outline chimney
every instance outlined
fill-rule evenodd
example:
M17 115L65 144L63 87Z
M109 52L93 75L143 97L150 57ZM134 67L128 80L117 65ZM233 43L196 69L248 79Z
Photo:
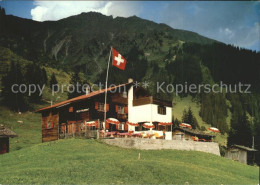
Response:
M128 78L128 83L134 82L133 81L133 79L132 78Z
M90 87L88 87L90 86L86 87L85 91L87 96L88 95L90 94Z

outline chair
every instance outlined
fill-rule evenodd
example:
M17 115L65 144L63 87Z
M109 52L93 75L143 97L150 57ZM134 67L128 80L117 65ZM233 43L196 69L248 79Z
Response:
M192 140L195 141L199 141L198 137L194 136L192 136Z
M163 135L161 136L160 137L159 133L155 133L154 135L156 138L157 139L164 139L164 136Z

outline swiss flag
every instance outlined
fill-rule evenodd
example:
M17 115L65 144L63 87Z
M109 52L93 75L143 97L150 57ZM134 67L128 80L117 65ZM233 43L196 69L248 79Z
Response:
M117 51L113 48L112 49L112 58L113 56L112 64L118 68L122 70L125 70L126 63L127 63L126 59Z

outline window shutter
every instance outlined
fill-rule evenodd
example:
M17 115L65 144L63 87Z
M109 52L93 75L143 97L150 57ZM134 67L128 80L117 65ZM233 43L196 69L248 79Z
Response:
M124 109L124 113L127 114L128 112L128 106L125 106Z
M125 123L124 126L124 130L127 131L128 131L128 124Z
M49 128L48 127L48 121L46 121L45 124L45 129Z
M106 104L106 110L108 113L109 109L109 104Z
M108 129L109 129L109 124L106 120L105 124L105 128Z
M95 109L98 110L98 102L95 102Z
M77 131L77 124L74 124L74 133L78 132Z
M116 112L118 112L118 105L116 105Z
M116 124L116 130L119 130L119 124Z
M54 124L55 123L51 122L51 128L54 128Z

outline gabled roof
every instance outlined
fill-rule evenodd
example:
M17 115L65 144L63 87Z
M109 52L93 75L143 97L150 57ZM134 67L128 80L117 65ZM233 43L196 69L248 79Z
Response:
M61 102L58 103L51 106L48 106L37 110L34 112L42 112L42 111L54 108L57 108L61 106L64 106L71 103L86 99L105 93L106 90L104 89L100 89L102 90L94 91L92 92L87 95L82 95L65 101ZM126 86L132 84L132 82L129 83L121 84L120 85L109 88L107 88L107 92L114 90L120 87Z
M238 148L243 150L256 152L258 150L244 146L240 145L233 145L229 148L235 147L233 148Z
M0 128L0 138L3 137L17 137L18 135L14 132L7 128L3 125L1 123Z
M215 135L209 134L202 131L192 129L186 128L175 127L173 130L179 130L184 132L187 133L195 135L202 136L215 137Z

